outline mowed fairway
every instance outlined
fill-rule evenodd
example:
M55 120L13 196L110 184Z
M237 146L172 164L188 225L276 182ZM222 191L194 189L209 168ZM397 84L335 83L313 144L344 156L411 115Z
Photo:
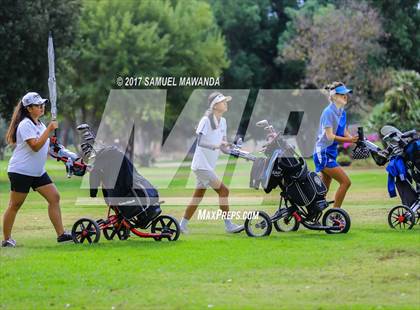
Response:
M344 235L328 235L323 232L309 231L303 228L294 233L277 233L274 229L270 237L258 239L248 238L245 233L230 236L224 232L223 221L199 221L195 216L190 224L191 235L181 237L175 242L146 240L132 236L128 241L108 241L102 236L98 244L56 244L54 231L48 217L46 204L38 194L31 193L17 218L13 234L18 243L18 248L1 249L0 292L0 309L344 309L420 309L420 236L418 226L410 231L393 231L387 225L387 214L391 207L399 203L399 198L389 199L386 187L386 174L384 170L347 169L353 184L344 205L353 220L350 232ZM80 188L81 178L67 179L63 164L49 161L48 170L61 192L63 220L69 231L74 221L81 217L102 218L106 216L106 206L75 206L77 198L88 198L88 191ZM241 198L240 206L232 205L233 210L265 210L272 214L276 208L278 192L266 196L262 191L246 189L250 164L242 162L238 164L239 177L235 176L237 188L231 190L232 199ZM179 179L172 183L172 188L161 190L162 199L171 202L177 197L190 197L192 189L183 189L184 174L178 174ZM7 205L9 186L6 172L7 162L0 162L0 201L2 214ZM160 186L165 183L167 170L163 168L141 169L153 184ZM164 213L174 215L179 219L183 213L185 205L163 204ZM264 205L256 206L250 202L265 197ZM216 210L218 206L202 206L209 210Z

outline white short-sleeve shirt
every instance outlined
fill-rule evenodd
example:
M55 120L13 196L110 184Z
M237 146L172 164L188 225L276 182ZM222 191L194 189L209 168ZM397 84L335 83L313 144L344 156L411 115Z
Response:
M39 138L46 129L45 125L40 122L36 125L29 118L25 118L18 125L16 136L16 146L14 150L8 166L8 172L17 173L25 175L37 177L41 176L46 172L45 167L46 160L47 160L49 144L49 138L38 152L34 152L27 143L26 141L33 138Z
M205 115L200 121L196 131L197 136L198 135L202 134L200 143L206 145L210 145L219 146L223 140L224 137L226 137L227 127L226 120L222 117L216 129L212 128L209 118ZM192 170L207 170L214 171L219 154L219 150L212 150L207 148L201 147L197 145L194 155L191 167Z

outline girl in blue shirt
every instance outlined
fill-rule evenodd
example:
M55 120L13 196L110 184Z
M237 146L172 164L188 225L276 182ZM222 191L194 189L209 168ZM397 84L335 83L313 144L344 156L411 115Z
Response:
M347 191L351 185L351 181L343 169L339 165L336 160L338 153L338 143L350 142L355 143L359 138L355 136L351 136L347 128L347 124L346 113L344 108L348 101L348 94L353 91L347 88L342 82L335 82L325 88L329 91L330 104L322 111L318 134L313 157L317 172L320 172L322 180L329 190L332 179L336 180L340 184L335 196L334 207L339 208L341 206Z

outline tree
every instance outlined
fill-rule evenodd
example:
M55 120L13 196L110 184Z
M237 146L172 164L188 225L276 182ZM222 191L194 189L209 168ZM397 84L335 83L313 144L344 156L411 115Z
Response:
M304 85L313 84L319 88L335 80L341 80L351 85L355 91L349 106L354 110L368 110L368 106L373 100L378 98L386 85L388 77L387 69L382 68L379 62L385 50L379 45L379 40L384 34L378 12L363 2L344 2L338 7L332 4L321 5L316 1L307 1L300 10L288 9L287 13L291 19L287 26L287 30L279 38L279 60L283 62L292 61L297 61L305 64L305 74Z
M286 24L290 19L285 13L286 7L298 8L297 1L293 0L210 0L217 22L225 37L230 62L230 66L223 71L223 88L242 89L246 88L251 90L246 108L239 129L239 134L243 136L248 125L254 105L259 89L278 89L295 87L302 77L302 65L290 62L285 64L276 63L278 37L284 31Z
M418 31L420 23L419 0L368 0L373 7L378 9L382 17L383 27L386 34L381 40L381 44L386 48L386 55L385 59L386 65L391 66L397 69L403 69L414 70L420 73L420 64L419 60L420 50L420 35Z
M81 121L86 121L97 127L110 90L117 87L115 78L129 76L137 77L172 76L219 76L223 68L229 66L226 58L224 40L216 25L209 4L197 0L189 1L185 0L171 1L155 0L157 1L124 1L120 2L106 1L99 2L85 1L83 5L77 42L74 48L74 52L67 61L66 72L68 78L66 84L77 90L78 95L72 101L71 107L68 111L68 116L74 123L79 113ZM170 125L176 118L177 112L181 110L189 95L190 89L179 87L170 91L168 95L169 104L167 108ZM154 118L153 105L142 111L142 119L145 125L150 125Z
M198 0L154 1L145 0L141 1L104 1L100 2L84 1L82 8L76 43L65 58L60 59L66 80L58 81L62 100L66 100L66 116L70 128L75 128L78 123L88 122L94 129L98 128L110 90L119 87L116 82L118 77L166 77L197 76L218 77L224 68L229 64L225 54L225 45L224 40L216 24L210 7L206 2ZM138 149L141 157L150 155L152 146L161 143L152 132L162 128L156 128L162 118L155 105L149 103L133 112L142 128L136 127L136 136L131 138L127 151L132 159L134 148ZM192 87L175 87L168 89L164 123L165 128L164 135L169 133L191 92ZM113 115L113 128L123 128L117 125L127 121L120 115ZM130 132L125 132L121 135L130 136ZM132 88L143 88L143 86L136 86Z
M275 88L291 86L293 82L293 74L298 74L298 72L292 73L283 66L278 66L275 62L277 51L277 43L278 37L284 30L289 17L285 15L285 7L292 7L297 8L297 2L292 0L287 1L277 0L246 0L242 1L228 0L210 0L218 24L221 29L226 39L229 58L231 62L230 66L224 71L224 82L223 86L227 88Z
M0 52L0 83L1 87L0 94L0 114L7 122L10 118L14 107L19 99L28 91L38 91L43 96L48 96L48 64L47 49L48 31L53 30L56 54L59 58L63 51L73 43L79 12L80 5L78 0L57 1L51 0L36 0L32 1L16 0L4 0L0 14L2 22L0 26L0 38L2 45Z
M384 125L393 125L403 131L408 130L415 129L419 130L420 118L420 74L414 71L407 71L403 70L393 72L392 77L392 86L385 94L384 102L376 106L369 118L368 123L369 127L375 132L379 132Z
M4 138L6 134L7 130L6 122L0 117L0 161L3 160L4 160L4 156L5 150L7 146L6 140Z

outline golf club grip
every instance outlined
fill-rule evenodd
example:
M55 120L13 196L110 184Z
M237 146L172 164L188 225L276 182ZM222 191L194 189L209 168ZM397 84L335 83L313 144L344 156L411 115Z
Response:
M358 127L358 137L359 141L363 141L364 140L364 136L363 127Z
M51 121L52 122L56 122L57 120L55 115L53 115ZM54 129L54 133L53 136L56 137L57 137L57 129L58 128Z

